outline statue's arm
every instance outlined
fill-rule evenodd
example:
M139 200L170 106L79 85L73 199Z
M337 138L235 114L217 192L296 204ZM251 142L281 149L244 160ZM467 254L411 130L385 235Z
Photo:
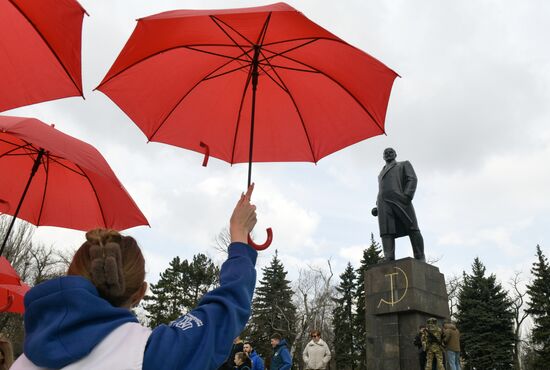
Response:
M403 166L404 176L404 194L412 200L416 191L417 184L418 180L412 165L409 161L405 161Z

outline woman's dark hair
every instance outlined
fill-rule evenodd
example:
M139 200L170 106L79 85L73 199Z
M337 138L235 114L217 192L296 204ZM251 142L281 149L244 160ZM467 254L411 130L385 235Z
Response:
M119 307L130 303L131 297L142 287L145 277L145 262L141 251L135 239L129 236L124 236L115 230L107 229L95 229L86 233L86 240L74 255L66 275L77 275L85 277L92 282L97 289L101 297L108 301L114 306Z

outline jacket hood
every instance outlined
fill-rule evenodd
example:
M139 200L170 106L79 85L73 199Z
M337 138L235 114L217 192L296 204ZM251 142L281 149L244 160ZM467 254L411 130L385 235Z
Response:
M286 340L287 339L281 339L279 343L274 349L275 351L284 346L288 348L288 344Z
M31 289L25 296L25 309L24 320L26 332L24 346L24 353L35 365L48 368L61 368L88 355L96 345L112 331L124 323L138 321L128 309L114 307L107 301L100 297L94 285L88 280L79 276L63 276L38 285Z
M444 329L455 330L457 330L456 325L451 323L447 323L447 325L446 323Z

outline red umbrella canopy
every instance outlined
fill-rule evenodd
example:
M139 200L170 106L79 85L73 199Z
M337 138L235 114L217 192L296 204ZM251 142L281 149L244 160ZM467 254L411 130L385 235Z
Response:
M0 312L5 312L24 313L24 297L26 293L31 288L26 284L21 282L21 285L0 285Z
M0 197L9 207L4 206L5 212L13 216L29 178L34 163L38 168L29 186L28 191L17 216L36 225L49 225L81 230L104 227L120 230L149 223L113 172L101 154L91 145L63 133L51 126L32 118L0 116ZM36 164L37 157L42 152L40 161Z
M131 37L98 88L112 99L140 128L149 140L166 143L201 152L200 142L207 143L211 155L230 163L248 162L250 158L252 103L252 67L256 60L258 71L254 132L254 162L279 161L305 161L316 162L325 156L364 139L384 133L385 115L392 85L397 74L373 57L350 45L308 19L303 14L283 2L261 7L224 10L182 10L167 12L140 19Z
M83 16L85 11L76 0L0 0L0 111L35 103L65 97L82 95L81 66L81 36Z
M0 257L0 312L11 312L24 313L24 294L31 288L26 284L21 282L19 276L5 257Z
M0 285L16 285L20 284L20 278L16 271L13 268L9 262L5 257L0 257Z

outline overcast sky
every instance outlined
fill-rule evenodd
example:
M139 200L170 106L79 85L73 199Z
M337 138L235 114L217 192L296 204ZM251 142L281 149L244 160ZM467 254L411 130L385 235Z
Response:
M395 0L352 1L296 0L288 3L342 39L378 58L403 77L396 79L389 103L386 125L387 135L376 137L347 148L314 164L286 163L259 164L254 167L255 192L253 201L258 205L258 239L263 239L265 226L275 229L273 246L261 254L259 266L268 263L276 248L292 279L303 266L321 265L330 257L335 271L340 274L349 260L357 267L364 248L368 247L371 231L378 238L377 220L369 214L377 196L377 176L383 164L382 150L390 146L396 149L399 160L410 160L420 180L414 202L428 257L439 260L436 264L447 277L467 271L476 256L505 283L514 271L524 271L526 277L535 258L535 246L540 243L546 256L550 256L550 70L550 50L547 37L550 32L550 3L544 0L516 1L465 0L461 1ZM83 20L83 76L86 99L68 98L9 111L2 114L36 117L98 147L152 225L126 231L137 238L146 253L150 281L154 282L175 255L187 258L204 251L220 262L223 257L213 249L215 236L226 226L233 206L246 182L246 165L232 166L213 158L206 169L201 166L201 154L157 143L146 144L146 139L132 121L101 92L92 92L109 69L134 28L136 18L174 9L224 8L263 5L269 2L235 1L144 1L80 0L90 15ZM45 227L37 229L36 238L63 248L74 248L84 240L83 232ZM408 239L398 239L397 258L413 256Z

